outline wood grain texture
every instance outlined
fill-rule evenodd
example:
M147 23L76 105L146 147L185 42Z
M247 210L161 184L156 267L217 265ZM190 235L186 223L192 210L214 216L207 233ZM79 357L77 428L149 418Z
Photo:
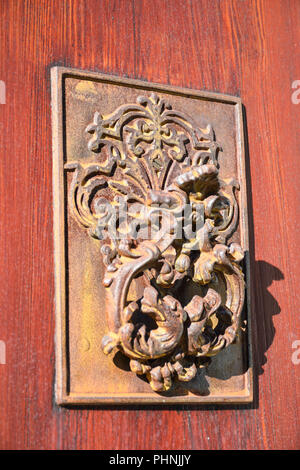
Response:
M1 303L0 339L7 343L7 365L0 365L0 449L297 449L300 443L299 416L299 366L292 362L292 343L300 337L299 308L299 199L300 105L291 104L292 82L300 77L300 4L298 0L233 1L190 0L99 1L93 0L1 0L0 7L1 80L5 81L7 90L6 105L1 105L1 148L0 199L1 229L0 255ZM247 112L249 151L248 169L252 187L251 201L252 279L253 340L257 382L254 406L216 407L137 408L131 409L67 409L56 407L53 401L54 356L54 289L52 213L52 165L49 67L54 64L98 71L163 83L231 94L241 96Z

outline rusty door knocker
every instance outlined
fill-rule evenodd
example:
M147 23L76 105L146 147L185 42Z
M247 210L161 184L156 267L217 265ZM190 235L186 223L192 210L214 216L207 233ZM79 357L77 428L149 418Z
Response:
M173 383L193 381L199 369L209 366L213 358L235 341L240 329L245 295L245 279L241 265L246 247L242 246L236 232L239 222L239 210L238 195L241 187L238 175L223 175L221 156L224 144L213 124L203 116L195 116L171 94L157 90L148 90L127 102L124 96L120 105L113 107L93 107L93 120L77 131L81 139L86 139L85 158L77 158L74 153L64 164L64 172L69 175L68 206L73 218L97 244L105 269L101 282L105 290L105 300L99 314L105 313L107 326L101 341L102 349L105 354L120 352L128 358L131 372L146 377L153 392L172 392Z

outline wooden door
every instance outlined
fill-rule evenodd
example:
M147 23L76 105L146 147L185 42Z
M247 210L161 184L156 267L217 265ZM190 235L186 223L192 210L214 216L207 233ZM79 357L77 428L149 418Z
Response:
M299 270L299 170L300 94L296 92L300 84L300 1L294 0L1 0L0 7L1 153L1 232L0 253L1 279L0 336L2 353L0 368L0 449L299 449L299 353L300 337L298 276ZM70 409L55 406L53 396L54 366L54 295L50 70L52 65L62 65L179 86L230 94L241 97L246 109L248 140L247 171L251 185L250 208L251 276L255 393L254 405L232 406L200 406Z

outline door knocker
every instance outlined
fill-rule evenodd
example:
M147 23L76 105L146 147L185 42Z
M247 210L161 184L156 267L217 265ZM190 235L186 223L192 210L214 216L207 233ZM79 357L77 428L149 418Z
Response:
M56 394L58 403L161 402L246 402L252 400L252 389L249 338L249 305L245 301L248 237L241 100L234 97L171 87L62 68L54 68L52 74L56 272L57 342L57 371Z

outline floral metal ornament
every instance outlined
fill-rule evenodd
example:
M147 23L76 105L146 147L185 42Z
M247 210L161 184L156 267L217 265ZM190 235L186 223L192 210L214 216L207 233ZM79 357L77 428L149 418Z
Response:
M69 194L69 203L74 217L90 236L98 240L106 271L103 280L107 297L105 304L107 323L107 332L102 340L103 353L108 354L118 350L129 358L130 370L136 374L146 376L152 389L158 393L170 390L174 381L188 382L194 378L199 368L207 366L213 357L235 340L240 327L245 288L244 277L240 264L244 256L242 248L235 242L229 242L236 229L238 220L238 206L235 195L240 185L233 179L220 179L219 174L218 154L222 150L211 125L200 128L191 116L180 110L173 109L171 102L154 93L144 96L139 96L135 103L122 105L107 116L95 111L93 122L85 129L90 136L88 151L94 155L92 162L74 161L66 163L65 169L74 172ZM184 297L183 288L197 294Z

